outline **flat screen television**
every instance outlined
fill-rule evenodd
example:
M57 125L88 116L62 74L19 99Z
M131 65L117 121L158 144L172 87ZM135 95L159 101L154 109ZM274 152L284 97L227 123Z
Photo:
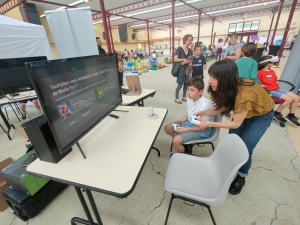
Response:
M25 65L28 72L50 128L59 151L62 154L67 151L86 134L102 120L122 102L121 91L119 84L117 67L115 54L108 54L104 56L90 56L38 62L26 63Z
M26 69L24 63L28 62L41 61L47 60L47 56L40 56L36 57L15 58L1 59L0 60L0 95L5 94L14 94L20 92L28 91L33 90L33 86L30 79Z

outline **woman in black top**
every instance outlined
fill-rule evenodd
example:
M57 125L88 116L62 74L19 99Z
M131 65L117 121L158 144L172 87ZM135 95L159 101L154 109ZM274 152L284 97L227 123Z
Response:
M183 85L183 96L182 101L186 101L186 95L187 89L186 82L186 70L189 63L192 63L192 60L187 59L188 57L193 55L193 51L188 47L192 44L193 39L193 35L188 34L183 37L183 46L177 48L175 54L174 58L174 62L180 62L181 66L179 70L179 74L177 78L177 81L178 85L176 89L175 95L176 97L175 102L179 104L183 104L182 103L179 98L179 92Z

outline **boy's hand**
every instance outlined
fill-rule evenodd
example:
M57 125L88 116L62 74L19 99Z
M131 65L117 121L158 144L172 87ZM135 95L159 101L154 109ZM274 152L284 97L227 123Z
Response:
M177 127L176 133L181 133L179 134L187 132L187 128L183 127L179 127L178 129Z

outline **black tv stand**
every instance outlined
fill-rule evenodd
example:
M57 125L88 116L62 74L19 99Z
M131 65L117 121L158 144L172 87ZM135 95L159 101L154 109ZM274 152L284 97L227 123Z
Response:
M76 144L84 159L86 159L86 157L78 142L76 142Z

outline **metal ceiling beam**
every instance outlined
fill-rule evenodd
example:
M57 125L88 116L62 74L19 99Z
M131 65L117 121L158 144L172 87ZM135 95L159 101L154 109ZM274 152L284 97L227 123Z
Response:
M134 3L120 7L108 10L107 13L116 14L124 13L140 9L143 9L149 7L154 6L165 3L171 2L173 0L145 0L143 1L142 1ZM102 18L100 13L92 15L93 19L94 20Z
M0 14L2 14L2 15L6 13L16 7L20 5L23 1L24 0L12 0L5 2L1 5L0 6Z
M255 4L263 3L267 3L274 0L243 0L245 1L231 2L233 3L220 4L220 5L203 8L202 9L204 14L221 10L226 10L238 7L254 5ZM191 10L187 11L178 13L175 14L175 18L183 17L187 16L196 15L198 14L198 10ZM158 17L151 19L151 22L165 20L167 20L172 18L171 14L169 15L167 15Z
M242 18L246 16L252 16L270 13L272 13L273 9L273 6L272 8L268 8L243 12L227 14L215 17L218 19L223 20ZM183 21L175 24L175 25L184 26L194 24L198 24L198 19L192 19L194 20ZM170 25L166 25L164 26L160 26L150 27L150 30L154 30L164 28L166 28ZM292 7L292 5L286 5L281 9L284 11L289 11ZM207 17L208 18L205 18L201 19L201 23L206 22L211 22L211 19ZM139 28L141 29L134 29L134 32L143 31L144 31L144 28ZM296 8L300 8L300 4L299 2L296 6Z
M186 2L182 0L177 0L188 6L192 8L198 12L197 14L199 14L199 9ZM221 23L222 25L222 22L218 20L217 20L213 17L212 17L209 15L205 13L204 13L206 16L211 17L214 22L215 20Z
M76 6L72 6L59 3L53 2L42 0L30 0L30 1L43 3L47 4L56 5L61 7L72 8L77 8ZM90 10L93 12L101 13L101 11L95 10Z

